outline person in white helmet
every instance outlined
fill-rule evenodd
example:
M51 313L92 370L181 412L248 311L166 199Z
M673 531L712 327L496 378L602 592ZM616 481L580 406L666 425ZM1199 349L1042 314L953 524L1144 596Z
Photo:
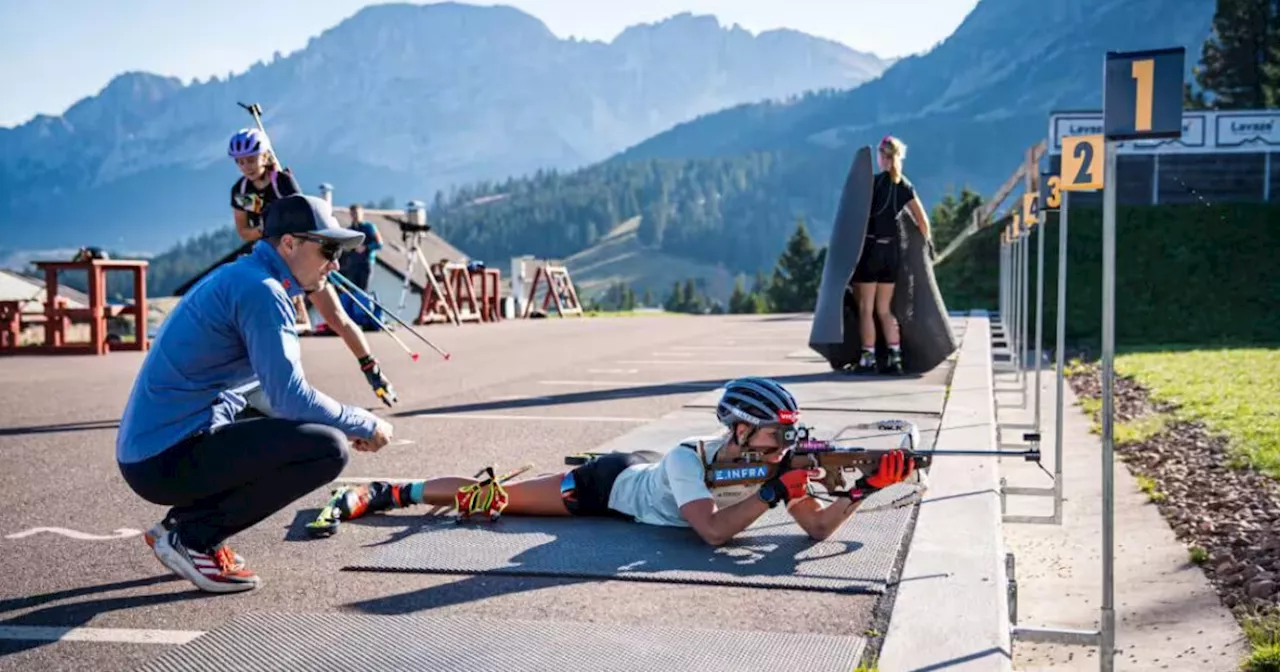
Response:
M261 240L263 219L267 208L279 199L303 192L291 172L281 168L268 136L260 129L246 128L236 132L229 142L228 153L235 161L242 174L232 187L231 204L235 217L237 233L246 242ZM292 299L298 316L297 328L300 333L312 330L305 302L308 298L324 319L327 326L342 339L354 356L376 396L387 406L393 406L398 400L392 384L382 371L380 364L373 355L361 328L345 311L333 287L327 283L322 288ZM264 415L272 415L269 403L260 388L248 390L246 395L252 406Z
M815 540L826 539L850 519L868 495L913 476L913 467L902 450L888 451L875 471L858 482L859 496L826 504L808 493L811 472L783 466L764 483L720 485L712 483L708 473L711 463L738 459L748 452L759 454L765 463L781 465L798 442L797 422L800 409L793 395L774 379L745 376L728 382L715 411L723 432L716 436L692 437L663 454L653 451L615 452L600 455L571 470L504 484L488 479L448 476L398 483L376 481L366 485L342 487L334 492L340 520L351 520L372 513L420 504L455 507L459 512L543 516L612 517L649 525L692 528L706 543L715 546L725 544L775 506L782 505L805 532Z

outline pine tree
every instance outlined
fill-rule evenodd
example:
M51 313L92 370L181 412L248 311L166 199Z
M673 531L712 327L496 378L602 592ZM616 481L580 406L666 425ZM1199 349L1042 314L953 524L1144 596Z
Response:
M652 292L650 288L646 287L644 291L643 298L643 305L646 307L652 307L654 303Z
M1200 65L1193 70L1198 90L1186 89L1187 107L1218 109L1250 109L1274 107L1280 104L1280 8L1275 0L1218 0L1212 35L1202 46Z
M669 312L684 312L687 301L684 290L684 286L680 281L675 281L671 292L664 306L665 310Z
M821 277L821 268L818 264L819 257L808 234L803 218L797 221L796 229L776 263L768 292L769 302L777 312L804 312L812 310L816 300Z
M686 303L684 307L685 312L696 313L702 312L703 304L702 298L699 293L693 278L689 278L685 280L684 290L684 294L686 298Z
M742 278L738 277L735 281L733 290L729 299L728 310L730 314L739 314L748 313L751 306L749 296L745 290L743 283Z

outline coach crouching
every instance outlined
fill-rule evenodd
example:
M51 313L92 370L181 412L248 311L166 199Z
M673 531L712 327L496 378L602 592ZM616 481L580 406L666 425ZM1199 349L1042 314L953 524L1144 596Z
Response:
M207 592L235 592L256 588L261 580L225 542L232 536L258 523L304 495L338 477L348 460L348 439L356 450L377 451L392 438L392 426L363 408L341 404L308 384L301 365L293 298L321 288L342 254L363 244L364 234L340 226L326 201L300 194L278 200L267 209L262 236L251 253L214 271L193 287L167 318L140 369L122 417L116 445L117 463L126 482L142 499L173 508L144 537L162 564ZM257 378L276 416L240 418L247 405L238 390Z

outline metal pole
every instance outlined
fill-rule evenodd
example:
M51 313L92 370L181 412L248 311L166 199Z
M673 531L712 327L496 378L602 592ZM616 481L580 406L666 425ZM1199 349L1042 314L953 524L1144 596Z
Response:
M1035 397L1034 424L1036 433L1041 433L1041 399L1042 341L1042 333L1044 302L1044 228L1047 215L1041 211L1039 215L1040 220L1036 225L1034 230L1037 241L1037 279L1035 337Z
M1007 325L1009 317L1008 309L1008 295L1009 259L1008 252L1009 246L1007 241L1002 239L1001 260L1001 276L1000 299L1001 303L1000 308L1001 313L1000 318L1001 329L1007 343L1008 338L1007 329Z
M1102 672L1111 672L1114 668L1115 621L1114 604L1114 457L1114 351L1115 329L1114 319L1115 269L1115 216L1117 183L1116 174L1117 163L1115 141L1106 141L1105 146L1103 236L1102 302L1102 493L1103 503L1102 538L1102 591L1100 664Z
M1062 191L1059 215L1059 239L1058 262L1056 357L1057 378L1056 388L1054 482L1054 524L1062 524L1062 502L1063 486L1062 477L1064 429L1065 333L1066 319L1068 223L1069 191Z
M1024 370L1023 385L1024 390L1023 407L1026 407L1026 386L1028 381L1025 375L1027 355L1028 337L1029 285L1030 267L1029 269L1030 254L1029 245L1030 231L1024 229L1021 245L1022 265L1020 271L1021 276L1020 303L1020 367Z
M1018 381L1023 381L1023 366L1018 360L1018 354L1021 350L1021 341L1023 337L1019 331L1019 325L1023 323L1023 302L1021 302L1021 288L1023 284L1019 279L1023 274L1023 256L1020 251L1023 246L1023 234L1019 233L1014 238L1014 246L1011 253L1014 258L1014 276L1009 280L1012 291L1011 295L1013 316L1008 330L1012 337L1009 343L1010 360L1014 363L1014 370L1018 376Z

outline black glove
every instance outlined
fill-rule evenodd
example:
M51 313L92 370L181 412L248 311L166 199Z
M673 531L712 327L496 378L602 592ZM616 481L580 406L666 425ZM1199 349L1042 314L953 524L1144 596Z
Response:
M397 397L391 383L381 371L379 364L373 356L367 356L359 360L362 371L376 395L389 407L398 401Z
M796 469L790 466L790 459L784 459L775 475L763 484L757 494L764 501L772 508L781 503L788 503L794 499L799 499L808 495L809 471L804 469Z

